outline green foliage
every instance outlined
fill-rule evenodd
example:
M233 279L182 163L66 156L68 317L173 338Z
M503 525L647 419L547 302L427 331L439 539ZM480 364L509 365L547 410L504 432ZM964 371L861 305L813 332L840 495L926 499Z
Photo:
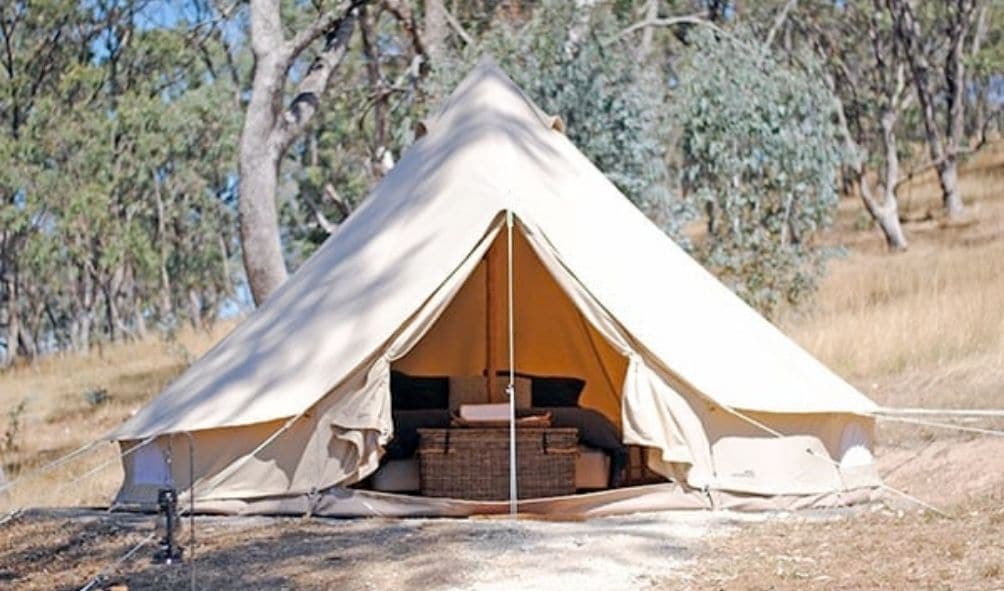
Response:
M241 112L233 108L236 91L227 79L216 79L208 65L219 51L210 44L195 48L187 28L143 28L136 24L141 19L128 10L106 13L93 12L73 1L55 1L19 6L4 34L14 51L4 57L4 69L15 72L0 94L0 152L5 162L0 179L0 275L16 288L12 292L0 281L0 311L21 317L20 342L11 342L0 325L0 364L19 348L26 354L71 345L85 348L94 337L114 338L144 330L146 321L173 323L180 314L200 323L202 314L215 314L214 301L232 292L232 281L225 272L234 240L234 213L227 199L234 172L236 135ZM204 311L190 304L201 301Z
M569 2L548 1L536 8L526 24L500 23L479 40L477 47L458 58L457 62L437 69L435 86L440 97L450 91L483 53L492 55L520 87L546 112L562 117L569 138L617 187L671 235L678 237L685 218L683 204L672 197L666 157L668 144L664 84L637 61L630 46L621 42L608 42L621 28L615 16L600 6L586 12ZM570 27L580 29L581 35L570 33Z
M838 169L844 158L832 115L833 97L808 73L783 66L752 42L698 31L692 37L694 48L680 74L679 90L674 97L674 115L680 130L680 146L684 160L679 174L687 200L706 214L708 234L694 249L705 264L749 303L769 315L783 302L797 303L814 290L826 252L813 243L814 235L831 223L838 199Z

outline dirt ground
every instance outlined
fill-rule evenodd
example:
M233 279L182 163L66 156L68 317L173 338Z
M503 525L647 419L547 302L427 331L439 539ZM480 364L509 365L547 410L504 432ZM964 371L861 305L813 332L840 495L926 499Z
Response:
M197 517L194 565L197 589L329 589L360 590L410 589L495 591L504 589L579 590L689 589L705 591L725 589L789 590L804 589L1004 589L1004 437L916 439L878 450L880 468L889 484L937 504L948 516L921 510L905 501L838 511L757 515L726 512L665 512L575 521L476 519L334 519ZM111 514L98 510L35 510L0 528L0 588L77 590L104 570L100 590L123 584L129 589L178 590L191 586L191 545L183 533L188 559L185 565L166 567L150 564L156 546L152 541L114 569L115 561L154 530L151 515Z

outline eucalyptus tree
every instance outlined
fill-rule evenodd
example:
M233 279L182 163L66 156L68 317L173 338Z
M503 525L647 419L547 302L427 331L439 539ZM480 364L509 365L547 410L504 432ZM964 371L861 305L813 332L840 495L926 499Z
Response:
M815 287L826 252L813 242L817 233L831 223L838 199L838 170L845 157L834 121L834 98L812 73L784 66L753 40L696 30L691 37L693 50L681 71L678 90L674 94L674 121L679 127L679 146L684 159L678 174L686 200L705 214L706 235L694 245L694 251L710 269L753 306L770 315L784 301L797 303Z
M86 349L93 341L143 337L150 322L172 324L179 316L197 324L216 315L216 304L232 292L228 258L234 248L232 192L236 129L232 98L236 93L228 79L217 80L206 65L217 52L209 29L180 18L171 25L150 25L142 2L110 1L84 5L68 0L60 2L18 4L2 18L6 62L3 98L4 135L0 136L0 150L7 158L0 174L0 273L4 280L0 292L0 346L5 364L17 357L65 347Z
M907 249L908 242L900 220L898 190L909 176L901 174L899 137L905 114L914 100L910 73L906 63L905 48L895 33L891 20L877 0L852 0L838 6L824 1L806 1L790 18L795 35L801 35L818 56L822 67L822 78L831 90L836 102L836 120L845 144L850 179L867 211L882 233L889 248L895 250Z
M886 0L886 5L895 25L895 32L905 49L905 58L911 70L913 83L920 106L923 125L931 160L930 165L937 171L944 209L949 218L963 214L964 205L958 180L958 165L963 146L968 87L967 46L975 27L979 4L978 0L954 0L917 7L910 0Z

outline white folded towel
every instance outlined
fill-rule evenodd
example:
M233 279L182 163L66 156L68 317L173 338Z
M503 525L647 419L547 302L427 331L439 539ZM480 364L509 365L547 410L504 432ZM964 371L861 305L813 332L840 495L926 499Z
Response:
M509 419L509 403L496 403L494 404L462 404L459 408L459 414L462 419L470 421L505 421Z

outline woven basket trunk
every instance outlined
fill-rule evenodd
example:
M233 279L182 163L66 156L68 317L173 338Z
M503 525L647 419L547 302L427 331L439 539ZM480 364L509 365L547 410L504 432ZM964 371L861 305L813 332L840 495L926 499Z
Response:
M420 443L419 447L421 491L424 496L480 500L505 500L509 498L509 430L505 428L456 428L452 429L419 429ZM577 454L578 430L574 428L518 428L516 432L518 498L523 499L567 495L575 492L575 462Z

